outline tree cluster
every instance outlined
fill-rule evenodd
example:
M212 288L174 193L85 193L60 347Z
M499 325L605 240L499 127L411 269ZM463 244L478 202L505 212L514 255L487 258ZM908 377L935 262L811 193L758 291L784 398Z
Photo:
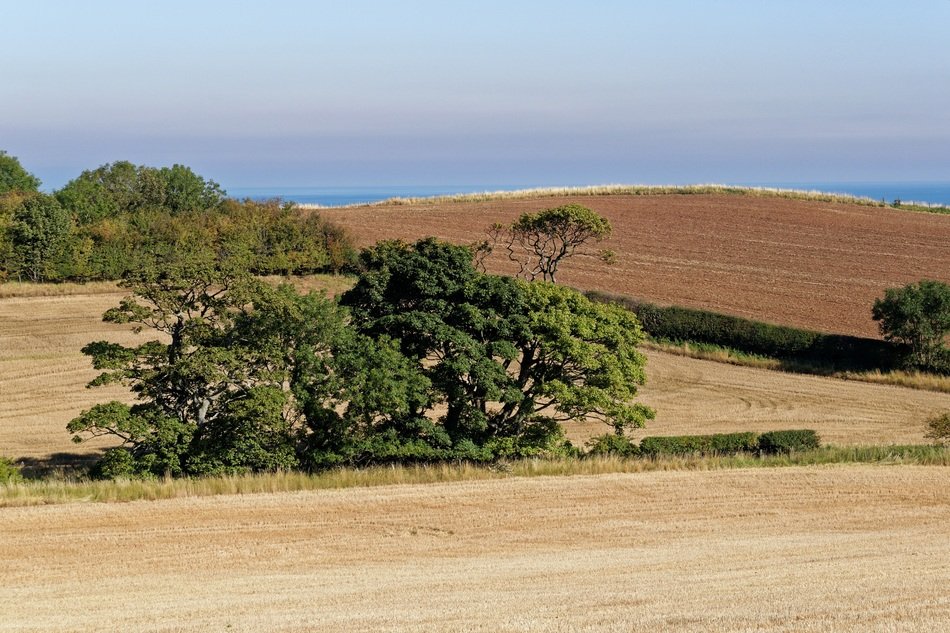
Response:
M884 297L875 301L872 311L873 319L879 322L880 331L885 339L902 345L907 349L907 364L911 367L950 375L950 350L947 345L950 334L950 285L934 280L922 280L917 283L886 290Z
M138 396L136 404L106 403L87 410L68 425L76 440L105 434L119 438L122 446L107 452L96 471L101 475L183 475L287 469L317 470L341 464L358 465L393 461L478 460L573 452L561 424L589 417L602 420L619 434L653 416L651 409L632 401L643 379L644 358L636 348L643 335L635 316L619 307L593 303L569 288L480 273L475 267L471 250L430 239L414 243L384 242L361 253L359 280L338 302L319 294L300 295L290 285L272 287L225 261L199 256L128 277L124 283L134 293L105 315L107 321L133 324L158 336L133 348L101 341L83 348L101 374L91 384L125 383Z
M219 185L178 164L169 168L138 166L122 161L84 172L50 196L35 191L40 182L25 172L15 158L0 153L0 280L45 281L115 279L182 251L205 248L232 258L240 258L253 272L288 274L340 269L350 264L356 253L342 229L322 220L317 213L304 214L292 205L273 201L263 203L228 199Z

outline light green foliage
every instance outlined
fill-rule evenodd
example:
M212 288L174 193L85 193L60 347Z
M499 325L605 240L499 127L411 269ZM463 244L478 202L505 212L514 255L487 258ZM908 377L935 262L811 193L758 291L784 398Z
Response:
M923 280L916 284L909 284L901 288L887 289L883 298L876 300L872 312L873 319L879 322L880 330L885 339L908 345L911 363L919 368L939 370L950 374L950 353L945 345L950 334L950 285L939 281Z
M614 427L618 434L626 428L638 428L654 416L651 409L631 402L637 394L637 386L645 383L645 358L637 349L644 336L635 315L617 305L595 304L576 291L551 284L522 284L529 323L529 335L520 343L520 373L527 372L529 376L518 380L519 389L525 395L517 406L564 421L595 417Z
M11 460L1 457L0 458L0 485L7 484L12 484L21 482L23 478L19 468Z
M519 265L519 275L529 280L539 279L554 283L559 266L564 260L573 256L579 248L592 241L602 241L610 236L611 228L609 221L588 208L578 204L569 204L532 213L526 213L510 226L494 225L489 230L489 235L493 243L502 242L507 252L508 258ZM601 258L610 263L616 262L616 255L609 250L601 254ZM491 250L491 246L487 243L480 245L481 251Z
M10 155L0 149L0 195L10 192L36 192L41 184L39 179L24 169L16 157Z
M213 209L225 199L225 193L216 182L207 181L187 167L180 165L161 169L144 166L137 166L127 161L118 161L83 173L55 193L61 203L75 214L79 225L87 225L103 219L148 209L166 209L173 214L178 214Z

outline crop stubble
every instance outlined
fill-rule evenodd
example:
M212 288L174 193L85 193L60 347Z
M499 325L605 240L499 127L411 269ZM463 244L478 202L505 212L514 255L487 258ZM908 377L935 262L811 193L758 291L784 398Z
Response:
M597 631L647 629L659 631L937 631L950 627L950 607L945 590L950 577L950 492L944 467L839 466L779 469L538 478L111 504L81 504L7 509L0 513L0 557L6 594L0 604L0 631L271 631L350 630Z
M928 278L950 282L950 217L851 204L752 196L692 195L616 195L370 206L321 210L321 215L350 229L363 246L381 239L413 239L432 234L462 244L485 239L485 228L494 222L511 223L519 214L568 203L583 204L610 219L614 235L602 245L618 253L618 264L609 267L594 257L579 257L565 265L560 281L580 288L603 290L663 303L702 308L788 325L862 336L877 336L876 324L869 318L872 303L885 289ZM492 256L491 270L511 272L502 257Z

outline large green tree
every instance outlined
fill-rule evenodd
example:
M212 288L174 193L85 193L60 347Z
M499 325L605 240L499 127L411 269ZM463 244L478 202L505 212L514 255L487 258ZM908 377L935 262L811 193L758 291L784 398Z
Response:
M635 316L619 307L593 303L572 289L483 274L475 270L471 250L429 238L412 244L385 242L363 253L361 280L341 301L351 309L355 325L370 336L385 335L400 341L404 353L418 363L447 407L441 421L454 442L504 441L534 449L549 445L560 429L557 423L591 417L600 419L620 433L627 428L641 426L653 411L632 401L644 379L644 358L636 348L643 335Z
M879 321L880 331L885 339L906 345L910 351L910 362L918 367L950 371L950 361L946 343L950 330L950 285L934 280L923 280L918 283L887 289L883 297L875 301L872 311L873 320Z
M31 281L45 281L58 279L61 275L57 269L63 267L69 247L69 238L72 226L69 214L53 197L39 194L25 199L14 212L11 225L8 230L11 237L13 256L12 267L16 274Z
M138 331L145 329L157 337L132 347L101 341L87 345L82 352L92 357L94 367L102 371L90 386L118 383L128 386L139 401L131 407L115 402L94 407L71 422L68 427L78 441L90 436L111 435L122 441L120 466L129 462L134 473L173 474L287 468L297 467L296 440L304 415L290 388L301 357L309 358L310 384L318 384L316 357L324 353L343 324L335 304L317 295L301 296L288 287L273 288L250 276L242 266L213 260L206 252L167 265L139 271L122 283L134 293L104 315L104 321L133 324Z

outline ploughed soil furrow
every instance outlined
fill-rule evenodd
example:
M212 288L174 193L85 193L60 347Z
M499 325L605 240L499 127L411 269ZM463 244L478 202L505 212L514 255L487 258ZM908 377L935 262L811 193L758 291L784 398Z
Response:
M530 199L384 205L321 210L320 214L349 228L362 246L384 239L411 239L433 235L459 243L471 243L485 238L484 228L495 222L510 223L522 213L569 203L586 205L611 220L614 236L601 245L618 253L618 263L609 267L594 256L579 256L565 265L560 281L580 288L603 290L663 303L702 308L788 325L859 336L877 336L877 328L870 315L872 303L885 289L928 278L950 282L950 216L840 203L720 194L692 195L628 195L549 197ZM496 255L489 260L490 271L513 272L503 257Z

